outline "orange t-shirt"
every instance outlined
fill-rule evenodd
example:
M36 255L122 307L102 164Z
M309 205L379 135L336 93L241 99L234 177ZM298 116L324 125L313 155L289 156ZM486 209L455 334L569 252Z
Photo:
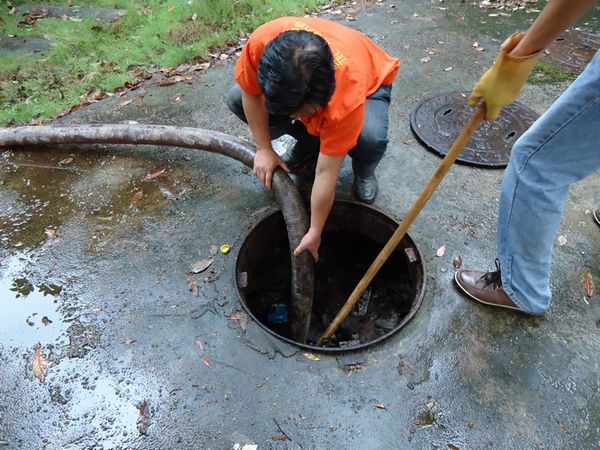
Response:
M321 108L314 114L300 119L306 126L309 133L320 137L320 151L326 155L339 156L347 154L356 144L364 122L366 98L373 93L382 85L392 84L400 65L400 60L390 56L362 33L334 22L317 18L281 17L262 25L253 32L244 48L236 65L236 80L242 89L249 94L255 96L262 94L257 78L258 64L267 44L283 32L291 30L302 30L311 32L320 36L329 44L334 60L336 86L333 94L326 108Z

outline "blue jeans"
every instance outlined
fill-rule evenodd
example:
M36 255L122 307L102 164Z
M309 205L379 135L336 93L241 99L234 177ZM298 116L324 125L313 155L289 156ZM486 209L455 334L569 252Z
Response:
M366 111L362 129L355 147L349 151L350 157L354 160L367 165L376 165L382 158L387 148L388 140L387 136L389 123L389 108L392 85L382 85L373 94L366 98ZM292 122L289 116L269 115L269 121L271 136L274 139L284 134L289 134L309 148L317 152L320 144L319 138L308 133L305 126L299 121ZM242 104L242 91L237 83L230 90L227 95L226 101L229 108L235 115L245 122L247 122Z
M515 304L530 314L541 315L548 309L551 299L549 283L553 244L560 224L569 186L600 170L600 52L598 52L585 70L555 102L514 145L502 184L497 233L497 247L501 268L503 289Z

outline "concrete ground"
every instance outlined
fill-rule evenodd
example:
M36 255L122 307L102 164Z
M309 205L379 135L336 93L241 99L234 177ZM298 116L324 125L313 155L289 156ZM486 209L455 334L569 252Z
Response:
M218 155L174 148L74 146L49 149L17 149L0 152L0 445L12 449L164 448L175 449L271 449L484 449L591 449L600 447L600 306L597 293L586 299L581 275L588 269L594 280L600 280L598 243L600 231L590 212L600 203L598 174L574 186L569 196L556 247L552 275L553 305L544 318L532 318L480 306L464 298L453 285L453 258L461 256L467 268L492 268L495 255L495 222L502 171L455 165L409 231L423 257L428 274L424 303L412 321L390 340L358 355L364 362L359 370L347 371L341 356L308 357L303 350L276 340L251 321L228 319L241 310L233 284L235 255L246 232L276 201L240 163ZM422 98L438 92L470 89L495 56L500 40L517 29L524 29L534 15L514 11L510 17L494 17L468 3L410 0L369 5L348 25L358 28L404 62L393 90L389 149L378 171L381 189L375 205L401 220L441 160L418 144L410 130L409 115ZM229 113L222 99L233 80L234 61L224 61L191 82L162 87L153 82L123 97L104 100L64 118L57 123L145 123L200 127L248 137L248 130ZM541 114L566 87L566 83L527 86L519 100ZM214 257L210 270L196 276L198 296L190 292L186 274L192 262ZM43 384L33 374L34 347L38 342L49 364ZM351 199L351 169L346 161L339 181L338 199ZM227 243L233 248L229 255L213 254L212 247ZM428 64L419 61L431 47L439 49ZM165 169L164 175L147 181L144 176ZM598 11L585 20L596 27ZM446 254L437 258L436 249L446 244ZM311 181L300 178L299 186L306 190ZM477 53L474 41L486 50Z

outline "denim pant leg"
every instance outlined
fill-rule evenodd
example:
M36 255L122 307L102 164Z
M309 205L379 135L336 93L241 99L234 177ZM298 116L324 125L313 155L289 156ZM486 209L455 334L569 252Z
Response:
M392 85L381 85L378 90L366 99L366 107L364 123L356 145L349 153L352 159L363 164L377 164L383 156L387 148L388 139L389 113L389 107L391 96Z
M500 202L497 235L497 249L501 265L503 289L516 304L530 314L542 314L548 309L551 299L549 282L553 245L561 220L565 202L570 185L600 170L600 51L585 70L557 100L514 145L503 181Z
M289 116L277 115L269 115L269 123L271 135L271 139L275 139L285 134L291 134L295 129ZM242 91L239 85L236 83L229 91L226 98L226 103L228 107L238 118L247 123L247 120L243 109L242 100Z

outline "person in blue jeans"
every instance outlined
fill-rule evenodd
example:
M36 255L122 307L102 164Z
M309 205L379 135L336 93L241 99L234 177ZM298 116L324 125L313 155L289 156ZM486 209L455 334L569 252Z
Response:
M502 307L534 315L542 315L548 310L551 300L549 282L553 245L562 217L565 199L572 184L600 170L600 51L595 56L584 71L555 102L514 145L502 184L497 229L497 270L493 272L462 270L455 274L455 282L470 298L484 304ZM502 107L511 103L518 95L527 79L537 55L567 28L578 20L596 2L592 0L550 0L526 33L517 33L505 41L493 66L483 75L472 92L471 105L483 100L487 108L486 119L496 118ZM594 213L597 220L600 211Z

